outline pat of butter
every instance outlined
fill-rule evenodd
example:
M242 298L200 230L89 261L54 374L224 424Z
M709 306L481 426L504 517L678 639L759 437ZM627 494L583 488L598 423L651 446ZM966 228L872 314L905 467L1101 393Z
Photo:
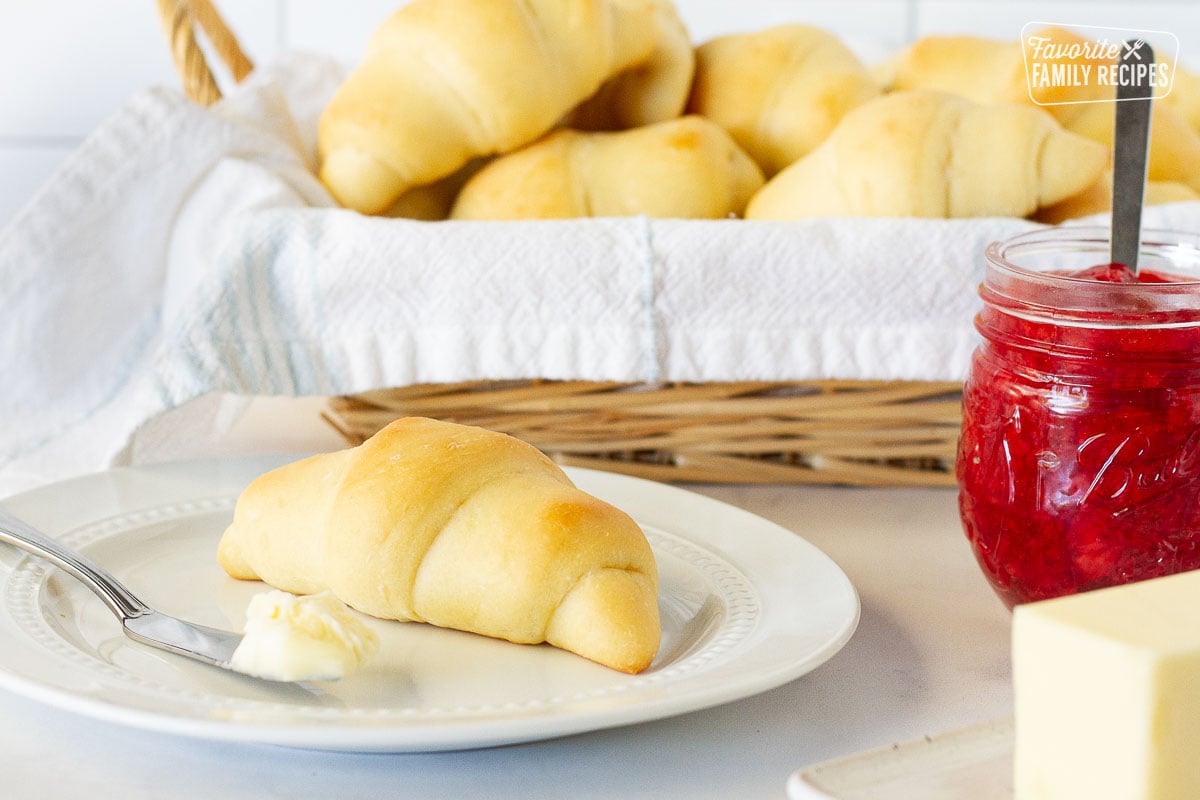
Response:
M235 651L231 661L234 670L266 679L284 681L337 680L362 665L378 648L378 638L354 613L330 592L301 596L274 590L254 596L248 605L244 639Z
M1013 646L1016 740L1015 763L1015 800L1179 800L1200 798L1200 572L1192 572L1020 606L1014 610Z

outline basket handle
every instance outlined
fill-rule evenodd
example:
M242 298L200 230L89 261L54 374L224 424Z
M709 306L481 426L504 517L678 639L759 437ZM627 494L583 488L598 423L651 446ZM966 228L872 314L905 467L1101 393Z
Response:
M159 15L175 66L181 77L186 94L200 105L208 106L220 99L222 95L206 57L197 40L196 25L200 26L212 46L213 51L229 70L235 81L240 82L253 68L253 64L242 50L235 35L231 32L210 0L158 0Z

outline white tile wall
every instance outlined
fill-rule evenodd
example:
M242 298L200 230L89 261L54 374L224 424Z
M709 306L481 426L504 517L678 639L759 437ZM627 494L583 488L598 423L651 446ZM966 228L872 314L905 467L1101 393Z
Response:
M744 32L785 23L802 22L823 27L843 37L876 39L889 43L899 43L907 40L908 14L909 3L900 0L683 0L677 4L694 40L703 41L723 33Z
M144 0L1 0L0 5L0 145L0 227L8 221L83 137L138 89L153 84L176 84L176 78L165 48L153 4ZM1183 59L1200 62L1200 2L1193 0L983 0L675 0L695 40L702 41L720 33L754 29L789 21L803 21L835 31L867 58L924 34L955 32L1014 39L1024 24L1032 20L1170 30L1181 38ZM265 61L284 48L316 49L354 62L372 28L402 0L215 0L252 59Z
M996 38L1016 38L1025 23L1035 20L1068 24L1170 31L1181 39L1190 39L1193 51L1200 50L1200 3L1182 0L1171 2L1131 2L1127 0L1047 0L1008 2L1001 0L916 0L914 33L918 35L956 33L975 33Z
M392 11L402 3L391 0L355 0L351 2L337 2L333 0L287 0L285 35L288 45L297 49L317 50L331 54L344 61L354 63L360 55L366 39L374 28Z
M165 48L144 46L159 36L159 25L144 3L133 0L110 0L104 3L74 3L68 12L58 3L18 0L6 3L0 15L0 69L5 78L0 84L0 137L80 137L114 106L112 101L150 82L171 80L172 70Z

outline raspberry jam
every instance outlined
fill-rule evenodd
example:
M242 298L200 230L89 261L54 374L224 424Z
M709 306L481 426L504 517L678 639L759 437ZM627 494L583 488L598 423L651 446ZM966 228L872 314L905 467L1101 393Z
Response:
M960 511L965 533L988 579L1008 606L1021 603L1200 568L1200 236L1147 231L1138 273L1107 261L1107 231L1090 228L1060 228L1026 234L989 247L977 328L983 339L975 353L964 389L963 427L957 462Z

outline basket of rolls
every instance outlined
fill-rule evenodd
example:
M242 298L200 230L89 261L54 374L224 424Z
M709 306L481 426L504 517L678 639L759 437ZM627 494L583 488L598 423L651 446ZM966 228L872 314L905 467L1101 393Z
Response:
M639 307L611 330L596 311L597 339L506 333L500 323L487 323L516 368L502 375L475 339L454 352L456 364L481 364L472 372L415 368L405 385L373 386L332 398L325 418L354 444L403 416L431 417L508 432L564 463L679 481L952 486L959 428L961 380L974 339L971 321L987 241L1107 211L1111 184L1112 103L1053 104L1028 86L1021 43L960 36L927 37L877 63L866 63L834 34L800 22L694 42L671 0L409 0L382 22L323 108L314 133L319 179L342 213L405 226L406 238L510 255L521 303L552 316L574 299L598 304L620 284ZM1200 198L1200 81L1179 70L1174 91L1155 106L1147 202L1183 203ZM209 64L219 55L236 81L250 72L249 62L210 4L161 0L164 24L189 96L207 106L222 97ZM522 278L528 260L577 263L579 251L609 253L614 271L610 286L600 262L578 275L555 274L552 262ZM504 281L488 270L456 283L488 318L486 293ZM397 343L411 363L422 363L418 346ZM952 330L935 331L941 311L954 318ZM614 367L623 341L637 353ZM209 47L199 47L194 27L204 28ZM545 352L574 352L554 362Z

